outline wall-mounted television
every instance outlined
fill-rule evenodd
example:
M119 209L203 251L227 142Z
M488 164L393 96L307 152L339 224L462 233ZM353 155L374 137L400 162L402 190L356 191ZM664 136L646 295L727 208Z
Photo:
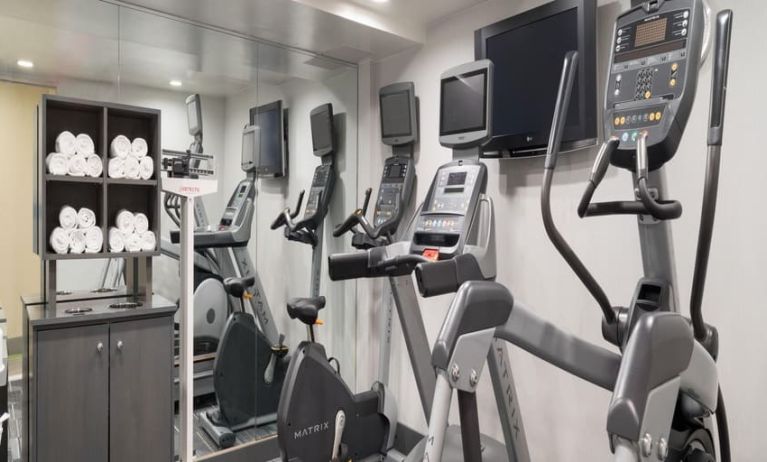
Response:
M281 177L287 175L287 126L285 114L281 100L250 109L250 125L256 129L252 133L255 151L250 161L257 175L261 177ZM246 158L243 155L243 169L247 170L245 166Z
M563 138L562 151L569 151L597 144L598 118L596 93L596 0L557 0L475 31L475 59L490 59L494 63L492 138L484 148L485 157L524 157L540 155L546 150L564 57L569 50L579 51L579 64Z
M334 153L336 149L333 116L333 108L331 103L327 103L319 106L312 110L310 114L310 122L314 156L321 157Z

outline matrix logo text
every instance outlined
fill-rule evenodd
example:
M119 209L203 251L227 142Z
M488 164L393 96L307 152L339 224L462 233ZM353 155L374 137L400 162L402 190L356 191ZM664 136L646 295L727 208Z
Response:
M306 427L306 428L294 432L294 439L300 439L310 435L329 430L329 420L316 425Z

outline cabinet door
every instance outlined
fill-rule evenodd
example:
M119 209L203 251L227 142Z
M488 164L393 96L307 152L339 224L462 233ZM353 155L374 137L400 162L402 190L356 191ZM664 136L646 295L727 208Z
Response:
M167 462L173 460L173 428L172 369L173 365L172 346L173 338L172 317L162 317L112 323L110 333L110 462Z
M65 462L108 461L108 387L109 353L108 349L109 333L108 325L102 324L42 331L38 334L36 371L37 401L36 438L33 442L37 448L37 462Z

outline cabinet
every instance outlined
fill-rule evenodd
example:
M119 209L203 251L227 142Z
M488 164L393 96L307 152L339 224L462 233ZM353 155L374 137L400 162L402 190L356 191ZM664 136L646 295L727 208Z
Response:
M153 307L129 310L120 310L92 308L93 314L76 317L44 318L33 321L35 307L28 307L28 329L31 334L28 339L29 371L26 384L29 390L28 435L24 442L30 462L79 462L86 461L133 462L167 462L173 460L173 344L173 314L176 308L170 305L163 308ZM59 303L57 309L65 313L71 303ZM89 304L114 303L114 299Z

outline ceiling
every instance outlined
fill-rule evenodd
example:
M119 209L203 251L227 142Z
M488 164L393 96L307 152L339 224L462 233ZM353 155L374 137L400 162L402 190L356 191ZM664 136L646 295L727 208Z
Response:
M321 80L337 73L348 71L348 66L367 58L381 58L424 42L428 24L484 0L390 0L385 5L365 0L133 0L124 3L114 0L4 0L0 18L0 78L54 85L68 78L113 83L119 79L121 83L168 89L170 79L183 81L182 91L224 96L237 94L259 81L278 84L294 78ZM34 60L35 69L21 69L15 64L18 59Z

